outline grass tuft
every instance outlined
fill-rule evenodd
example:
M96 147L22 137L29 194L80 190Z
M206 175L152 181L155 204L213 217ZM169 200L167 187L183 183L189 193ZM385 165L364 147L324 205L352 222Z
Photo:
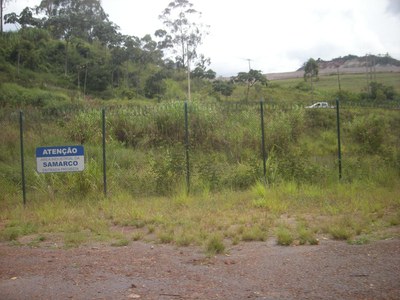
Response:
M225 246L222 237L218 235L214 235L210 237L206 245L206 251L208 255L212 256L212 255L224 253L225 249Z
M253 226L249 228L245 228L242 234L242 241L247 241L245 242L254 241L265 241L267 238L268 232L265 230L264 230L257 226Z
M119 239L116 241L112 243L111 242L111 246L117 247L121 247L128 246L129 244L129 240L125 238L120 238L122 239Z
M292 232L286 227L280 226L277 230L276 232L277 244L283 246L290 246L294 242L294 238Z

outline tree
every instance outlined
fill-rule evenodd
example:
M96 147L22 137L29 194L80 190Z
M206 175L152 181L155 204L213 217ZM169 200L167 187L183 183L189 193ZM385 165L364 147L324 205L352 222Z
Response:
M235 82L247 84L246 101L248 101L250 87L254 86L257 83L267 86L267 78L263 75L261 71L259 70L250 69L249 72L239 72L237 76L233 78L234 83Z
M166 85L164 81L165 77L166 79L165 73L164 75L162 71L156 73L152 75L146 80L144 92L145 92L145 96L149 98L153 98L157 97L159 101L164 93L165 93L166 89Z
M17 32L10 33L8 36L13 36L13 39L8 39L7 43L8 49L7 60L12 63L15 63L17 68L17 74L19 74L20 68L23 67L33 70L38 70L48 62L48 58L45 51L49 48L50 36L47 31L40 29L27 27L21 29Z
M35 8L37 13L44 13L47 17L44 23L45 28L51 31L55 38L62 38L66 40L72 37L80 38L89 42L92 42L97 39L104 44L108 44L116 35L117 26L108 20L108 16L102 7L100 0L42 0L40 4Z
M310 79L310 83L311 87L312 99L313 97L313 77L315 77L318 82L319 77L318 79L319 67L317 61L316 61L312 58L310 58L307 62L303 64L304 72L304 80L307 81L309 77Z
M213 82L213 91L219 93L224 96L227 97L231 96L235 87L232 81L217 80Z
M15 13L5 14L4 19L6 24L13 24L17 23L21 25L22 28L30 27L34 27L41 28L42 26L42 21L39 19L34 17L32 13L32 9L28 7L27 7L18 15Z
M396 96L396 93L393 86L387 86L381 83L379 83L374 81L369 84L370 94L370 98L377 101L382 102L386 100L394 100Z
M0 0L0 34L4 33L3 32L3 19L4 9L7 3L11 1L12 0Z
M215 79L216 75L216 73L211 69L207 69L207 68L210 64L210 60L209 58L205 58L204 55L200 55L200 58L197 64L196 63L196 67L191 73L192 78L209 79Z
M161 29L156 31L155 35L163 40L158 44L165 49L172 48L176 61L180 64L183 69L187 68L187 64L197 57L197 48L202 42L204 35L208 34L204 27L209 27L195 21L201 18L201 13L194 9L193 8L193 4L186 0L176 0L170 2L159 17L163 22L166 28L166 31Z
M198 22L202 14L193 8L193 4L186 0L175 0L170 2L159 17L162 20L166 30L157 30L155 35L163 40L158 44L165 49L172 48L172 52L176 55L175 59L179 66L184 69L187 69L188 79L188 97L190 101L190 67L191 63L197 56L197 48L202 43L203 37L207 32L205 29L206 26Z
M43 22L43 27L51 32L54 38L65 40L66 44L65 51L65 75L68 75L68 63L69 43L75 39L80 39L91 43L98 40L103 46L107 46L115 45L118 41L117 26L108 20L108 16L102 8L100 0L42 0L36 8L37 14L44 13L46 17Z
M304 70L304 80L307 81L309 77L312 80L313 77L316 77L318 80L319 67L317 61L316 61L312 58L310 58L307 62L303 64Z

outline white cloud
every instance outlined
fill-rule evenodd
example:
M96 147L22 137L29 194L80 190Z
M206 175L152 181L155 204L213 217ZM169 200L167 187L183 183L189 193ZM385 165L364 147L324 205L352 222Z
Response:
M248 62L243 59L252 58L251 67L265 72L280 72L297 70L309 57L328 59L349 54L362 55L369 53L388 53L396 58L400 59L400 0L261 0L234 1L230 0L189 0L197 10L203 13L203 22L211 26L210 33L204 40L201 50L205 55L211 58L212 68L220 75L229 76L248 69ZM153 0L149 1L129 0L103 0L102 5L112 21L120 26L122 33L141 37L147 34L152 34L163 25L157 17L171 0ZM19 11L24 7L37 5L41 0L19 0L8 4L7 11L17 6Z
M394 14L400 14L400 0L389 0L389 3L387 7L387 11Z

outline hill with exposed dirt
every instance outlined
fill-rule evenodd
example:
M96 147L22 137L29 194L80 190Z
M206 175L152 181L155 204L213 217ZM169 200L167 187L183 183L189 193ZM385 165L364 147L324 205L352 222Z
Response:
M382 56L380 55L368 55L361 57L354 55L349 55L332 59L333 60L326 61L319 58L317 61L319 68L319 75L328 75L339 72L342 74L356 74L370 72L382 73L391 72L400 72L400 61L387 55ZM270 80L297 78L303 77L304 73L304 66L293 72L275 73L266 74L267 78Z

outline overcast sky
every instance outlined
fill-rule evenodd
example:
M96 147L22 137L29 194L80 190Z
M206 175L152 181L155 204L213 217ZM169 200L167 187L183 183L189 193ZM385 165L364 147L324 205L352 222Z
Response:
M310 57L328 60L340 56L351 54L362 56L367 53L376 54L389 54L396 59L400 59L400 0L237 0L189 0L202 15L202 22L210 26L209 35L205 37L200 52L211 59L211 67L218 75L227 76L235 75L239 72L248 70L248 63L247 59L251 59L251 69L260 70L264 73L295 71ZM155 31L163 26L158 17L172 0L102 0L102 5L111 20L119 26L121 33L142 37L146 34L154 35ZM5 14L13 11L18 13L26 6L33 7L39 4L40 0L12 0L6 5Z

